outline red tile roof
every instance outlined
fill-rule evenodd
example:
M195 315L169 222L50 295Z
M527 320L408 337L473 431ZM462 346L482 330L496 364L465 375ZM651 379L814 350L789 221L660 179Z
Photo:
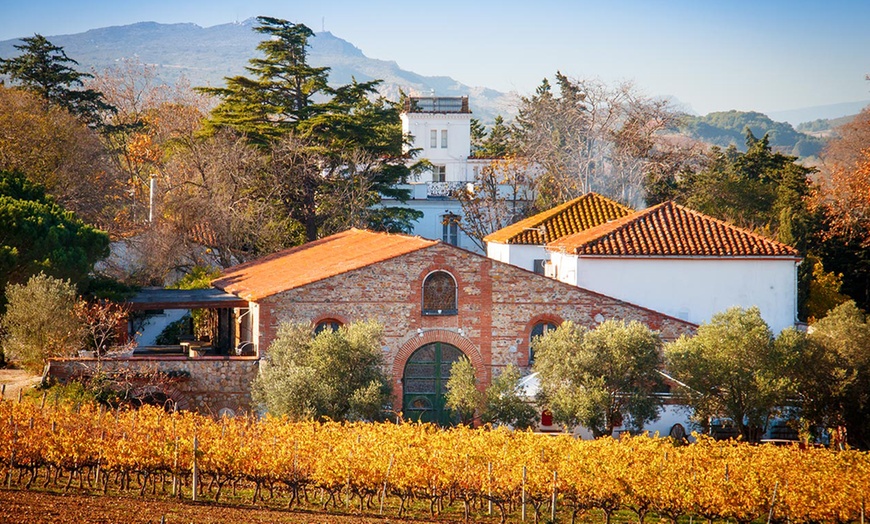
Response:
M483 241L507 244L524 244L541 245L554 240L583 231L615 219L631 214L631 209L617 202L592 192L496 231L485 237ZM541 234L542 230L546 230L546 239Z
M794 248L681 206L672 202L666 202L577 234L565 237L548 244L548 248L580 255L613 256L676 256L709 257L798 257L798 252Z
M222 276L210 282L213 286L251 301L256 301L266 297L402 255L434 245L439 242L404 235L381 233L356 229L351 229L347 231L269 255L265 257L227 269Z

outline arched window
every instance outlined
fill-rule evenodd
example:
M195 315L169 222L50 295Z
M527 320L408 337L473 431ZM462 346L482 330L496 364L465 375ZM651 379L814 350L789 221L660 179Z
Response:
M455 315L458 313L457 302L457 286L453 277L450 273L443 271L435 271L427 276L423 284L423 315Z
M553 322L542 321L544 322L539 322L534 325L531 331L529 339L529 356L528 365L531 366L534 361L534 343L535 339L551 331L555 330L557 326Z
M333 332L337 331L342 324L340 321L333 319L324 319L317 322L314 329L315 336L325 330L328 330Z

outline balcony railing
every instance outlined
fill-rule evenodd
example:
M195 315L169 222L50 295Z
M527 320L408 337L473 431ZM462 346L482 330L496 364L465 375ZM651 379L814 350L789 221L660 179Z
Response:
M442 198L451 197L454 191L464 189L467 183L465 182L429 182L427 185L427 198Z

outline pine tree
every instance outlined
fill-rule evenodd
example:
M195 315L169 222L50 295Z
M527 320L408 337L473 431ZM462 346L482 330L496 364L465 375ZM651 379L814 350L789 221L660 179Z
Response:
M76 89L83 86L83 79L92 78L90 74L76 71L70 65L79 65L76 61L68 57L62 47L54 45L43 36L35 33L34 37L22 38L23 44L13 46L22 53L17 57L6 59L0 58L0 74L8 75L12 81L24 89L35 93L49 102L67 109L71 113L80 117L93 127L98 127L101 123L103 113L115 112L115 108L105 102L101 92L90 89Z
M410 173L405 163L398 105L374 95L380 80L332 87L328 83L328 67L312 67L307 61L308 40L315 35L307 26L269 17L258 17L259 25L254 30L269 37L257 46L264 57L251 59L247 68L253 77L237 76L226 79L226 87L198 89L221 99L206 124L207 132L227 128L243 135L270 155L274 182L280 187L270 197L280 200L290 216L304 226L307 241L350 226L407 231L420 214L404 208L377 208L381 195L406 200L410 192L394 187Z

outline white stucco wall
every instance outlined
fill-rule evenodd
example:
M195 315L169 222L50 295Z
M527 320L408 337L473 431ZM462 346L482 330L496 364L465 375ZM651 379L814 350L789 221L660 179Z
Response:
M392 207L404 207L414 209L423 213L423 217L414 223L411 234L434 240L443 240L443 228L442 217L448 212L456 215L463 216L461 205L456 199L450 199L423 198L409 200L404 203L387 199L381 200L381 205ZM458 234L458 247L483 255L483 250L478 247L460 228Z
M540 245L503 244L490 241L487 245L487 256L492 259L511 264L529 271L534 271L534 261L538 259L549 260L549 253L545 247Z
M708 322L714 314L735 306L746 308L756 305L774 333L795 324L797 307L796 261L792 259L770 259L758 260L733 258L729 259L675 258L603 258L581 257L554 252L550 254L559 280L696 323Z
M468 181L472 180L471 173L473 168L467 160L471 150L470 125L471 113L402 113L401 118L403 132L412 134L412 147L419 149L418 158L425 158L434 164L445 166L445 181L450 182ZM441 148L441 132L447 130L447 148ZM430 134L433 129L437 132L436 148L431 147ZM430 177L421 181L432 181Z

